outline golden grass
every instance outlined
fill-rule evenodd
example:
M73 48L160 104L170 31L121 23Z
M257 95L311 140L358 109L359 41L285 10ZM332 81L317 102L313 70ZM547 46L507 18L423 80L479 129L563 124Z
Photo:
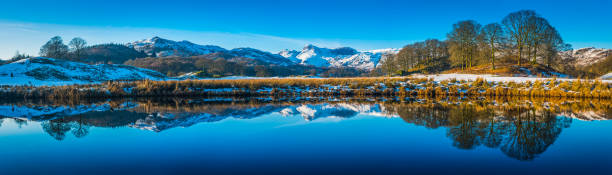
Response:
M425 96L431 97L442 96L510 96L548 97L591 98L612 98L611 84L592 80L561 81L554 79L522 83L510 82L489 82L481 78L468 82L464 80L460 81L451 79L439 82L424 78L386 77L369 77L367 78L327 78L323 79L285 78L255 79L219 80L146 81L124 82L109 82L101 84L46 87L39 87L23 86L6 88L0 92L3 98L31 98L72 99L121 97L146 97L169 96L183 97L204 96L219 96L236 97L259 96L378 96L392 97Z

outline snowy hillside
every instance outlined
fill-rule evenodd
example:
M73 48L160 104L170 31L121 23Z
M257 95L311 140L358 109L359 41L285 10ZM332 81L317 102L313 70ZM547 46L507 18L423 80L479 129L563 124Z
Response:
M600 61L605 59L607 56L612 55L612 49L605 49L590 47L586 48L582 48L580 49L567 51L560 53L562 59L574 62L576 66L586 66L594 64Z
M158 80L162 80L168 78L164 75L155 71L125 65L109 64L104 64L92 65L62 60L58 60L50 58L38 57L21 60L0 66L0 85L57 85L78 84L93 83L114 80L141 80L145 79Z
M241 57L249 58L266 62L274 64L283 65L285 66L295 64L294 62L284 57L277 54L274 54L267 52L251 48L237 48L229 51L230 54Z
M349 67L369 70L375 68L378 64L383 54L388 53L397 53L400 49L386 49L360 52L350 47L344 47L332 49L326 48L322 48L312 45L308 45L300 51L290 50L285 50L280 52L279 55L302 64L323 67Z

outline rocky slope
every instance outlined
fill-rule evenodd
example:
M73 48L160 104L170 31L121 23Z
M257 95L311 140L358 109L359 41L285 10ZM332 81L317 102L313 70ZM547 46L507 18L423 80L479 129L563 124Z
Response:
M601 48L587 47L588 48L584 48L573 50L562 52L560 54L562 58L563 59L571 62L575 65L580 67L581 66L586 66L591 65L603 60L610 55L612 55L612 49L605 49Z

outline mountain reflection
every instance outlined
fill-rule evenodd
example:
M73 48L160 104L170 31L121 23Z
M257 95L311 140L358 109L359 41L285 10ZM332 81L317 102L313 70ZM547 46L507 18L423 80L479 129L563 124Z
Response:
M558 137L564 128L570 127L573 119L586 120L608 120L612 114L611 101L525 100L477 99L473 100L459 99L424 99L408 101L361 101L267 102L248 100L206 100L159 99L155 100L113 100L109 101L46 105L48 103L10 103L0 105L0 127L10 119L20 126L27 125L31 121L40 122L43 130L56 140L64 140L70 133L77 138L88 136L91 127L113 128L118 127L130 127L158 132L177 127L188 127L195 124L216 122L231 118L240 120L260 117L275 113L285 116L299 116L309 121L332 117L342 119L354 117L359 115L393 117L399 117L407 123L434 129L438 128L445 129L447 137L453 141L453 146L462 149L473 149L480 146L499 149L508 156L520 160L532 160L545 151Z

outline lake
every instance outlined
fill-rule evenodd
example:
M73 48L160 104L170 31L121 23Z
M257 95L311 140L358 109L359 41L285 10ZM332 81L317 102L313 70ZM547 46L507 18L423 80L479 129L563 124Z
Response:
M255 98L247 99L225 98L206 99L122 99L60 102L38 101L13 101L0 103L0 174L306 174L471 174L476 173L499 174L612 174L612 102L608 100L564 99L490 99L486 98L402 99L302 98Z

